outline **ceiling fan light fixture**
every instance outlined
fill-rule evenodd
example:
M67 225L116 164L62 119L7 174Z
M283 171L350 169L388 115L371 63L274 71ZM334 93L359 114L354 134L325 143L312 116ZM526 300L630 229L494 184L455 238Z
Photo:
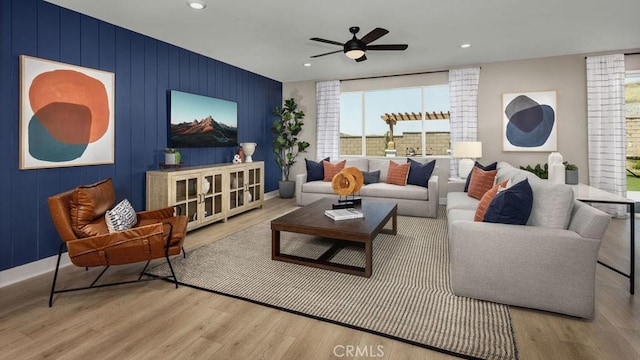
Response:
M201 0L188 0L187 3L192 9L199 10L203 10L207 6L205 2Z
M366 53L362 50L356 49L354 49L346 52L345 53L346 56L351 59L357 59L363 56Z

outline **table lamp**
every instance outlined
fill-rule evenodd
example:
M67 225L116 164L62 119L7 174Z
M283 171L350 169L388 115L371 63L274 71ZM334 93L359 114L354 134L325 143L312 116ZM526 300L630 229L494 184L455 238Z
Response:
M460 142L454 142L452 145L452 156L455 158L460 158L459 163L458 169L459 177L463 179L467 178L473 167L476 159L482 157L482 143L478 141L464 141Z

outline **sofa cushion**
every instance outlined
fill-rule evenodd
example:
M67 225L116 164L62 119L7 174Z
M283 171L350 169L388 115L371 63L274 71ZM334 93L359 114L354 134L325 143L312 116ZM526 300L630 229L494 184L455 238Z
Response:
M369 162L367 158L347 158L346 161L345 168L348 167L355 167L359 169L360 171L365 172L369 170Z
M421 200L428 200L429 198L428 189L420 186L412 185L401 186L382 182L370 184L363 187L360 192L360 196L367 197L387 198L396 199Z
M390 184L405 186L407 183L407 179L410 167L410 163L399 164L393 161L390 161L389 166L386 182Z
M531 212L533 201L533 195L531 187L527 179L524 180L507 188L498 192L489 205L483 219L484 222L523 225L527 224Z
M127 199L124 199L116 205L113 209L109 210L105 213L105 219L107 227L109 232L112 233L125 230L130 229L135 226L137 222L137 218L135 210Z
M468 196L467 193L461 192L448 192L447 195L447 212L452 209L462 209L475 211L479 203L479 200Z
M363 180L364 184L371 184L380 182L380 170L376 170L376 171L367 172L363 172Z
M475 198L479 200L481 199L485 192L493 187L497 170L491 170L487 171L483 170L478 167L473 167L471 174L472 174L468 191L468 196Z
M379 170L380 172L380 181L382 182L386 182L389 165L390 160L376 159L369 159L369 171L374 171Z
M326 182L330 182L332 181L334 176L342 170L343 170L345 166L346 160L343 160L336 163L332 163L328 161L324 161L322 162L324 169L324 181Z
M75 234L79 237L86 237L96 235L95 230L85 229L89 224L94 223L96 220L100 223L104 222L103 217L107 210L113 207L115 200L115 194L113 184L111 178L106 179L90 185L85 185L77 187L73 192L70 199L70 214L72 227Z
M552 184L541 180L539 181L531 181L531 186L533 190L533 206L529 220L527 224L532 226L536 226L559 229L567 229L571 220L574 203L574 193L570 186L563 184Z
M433 160L425 164L416 161L412 159L408 158L407 161L410 165L410 167L407 179L407 184L410 184L419 186L428 187L428 182L434 170L436 161Z
M485 166L481 165L479 162L475 161L474 166L474 168L477 167L482 170L486 171L497 170L497 162L495 162ZM470 173L466 180L465 186L464 188L464 192L467 192L469 187L470 182L472 175L472 173Z
M500 190L507 187L508 180L501 183L495 185L484 194L479 203L477 207L475 212L474 221L482 222L489 205Z
M328 157L318 162L311 160L305 158L306 167L307 175L307 182L311 181L324 180L324 170L323 161L329 161L329 157Z
M322 181L317 181L309 182L302 184L302 192L312 193L335 194L334 190L333 190L331 182L327 182L320 180Z

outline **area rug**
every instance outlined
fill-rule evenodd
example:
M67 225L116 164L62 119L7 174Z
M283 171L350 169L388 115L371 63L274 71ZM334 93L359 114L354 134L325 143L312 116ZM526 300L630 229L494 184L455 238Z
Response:
M442 209L437 219L398 217L398 235L378 234L373 245L373 275L367 278L271 260L271 234L269 222L259 224L189 252L185 258L175 256L172 262L180 283L192 287L238 298L295 313L373 333L463 358L500 359L517 359L517 353L508 306L454 296L450 283L447 234L445 215ZM282 252L307 257L318 256L331 246L331 242L321 238L282 232ZM345 248L334 256L332 261L364 267L364 251L357 248ZM156 275L168 275L168 267L164 263L149 271Z

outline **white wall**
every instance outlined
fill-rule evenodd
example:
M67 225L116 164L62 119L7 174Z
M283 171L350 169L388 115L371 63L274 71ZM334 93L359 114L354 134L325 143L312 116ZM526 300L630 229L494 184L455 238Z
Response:
M478 137L483 143L483 157L479 162L508 161L515 166L547 162L548 152L502 152L502 93L556 90L557 97L558 150L566 160L576 164L580 170L580 182L588 182L587 146L586 83L586 69L585 54L482 64L481 68L478 101ZM316 124L315 81L306 81L283 84L283 98L295 97L306 114L303 137L311 143L311 150L305 156L315 160L315 130ZM389 88L415 85L415 75L403 82L401 77L396 76L364 81L345 81L343 88L375 86L379 88ZM446 196L446 180L448 176L448 159L439 159L437 173L440 177L440 197ZM626 68L630 70L640 69L640 55L632 55L625 58ZM446 73L425 75L428 82L440 81L442 76L446 77ZM303 173L305 169L303 156L291 173Z

